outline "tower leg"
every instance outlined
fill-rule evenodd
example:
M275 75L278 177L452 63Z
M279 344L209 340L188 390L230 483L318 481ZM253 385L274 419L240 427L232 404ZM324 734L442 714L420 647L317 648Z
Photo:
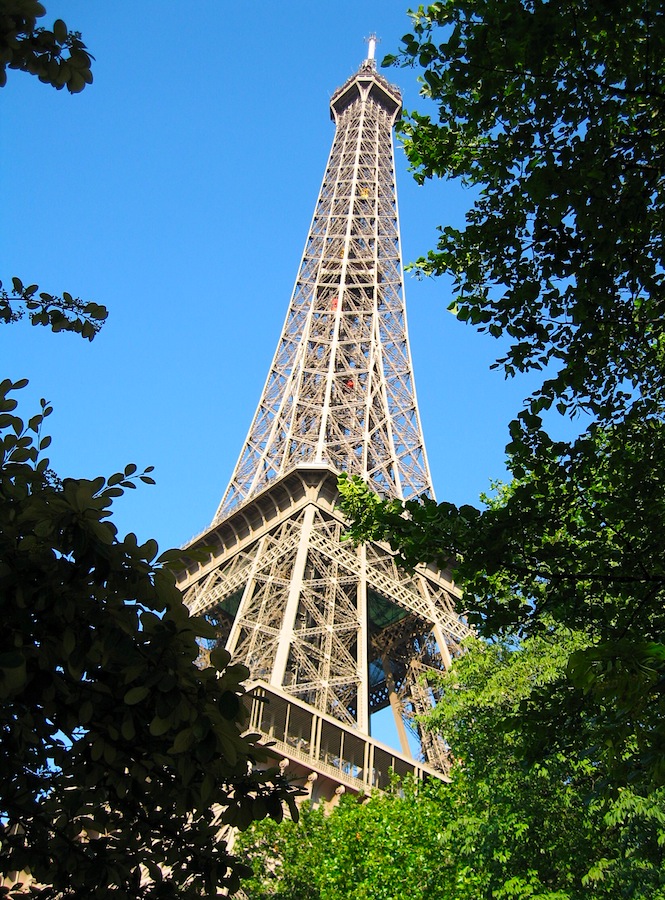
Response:
M289 589L289 594L284 615L282 629L279 640L272 673L271 681L273 685L283 685L284 677L294 633L294 626L299 604L305 567L310 543L310 538L314 520L315 509L311 504L305 511L298 549Z
M403 754L410 758L414 758L408 740L408 738L402 715L402 706L396 690L389 659L385 655L382 659L382 664L386 680L389 700L395 721L401 748Z

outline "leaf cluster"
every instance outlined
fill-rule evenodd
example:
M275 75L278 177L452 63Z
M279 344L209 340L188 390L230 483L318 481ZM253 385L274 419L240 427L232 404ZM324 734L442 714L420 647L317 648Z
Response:
M645 796L633 789L622 789L615 798L603 798L597 787L603 776L603 766L585 752L587 732L594 727L591 716L578 717L575 697L565 673L567 656L585 646L586 636L553 626L549 633L526 638L521 645L472 639L440 683L441 700L426 725L447 734L454 758L450 783L394 783L392 791L365 798L345 797L331 812L305 807L299 823L264 823L251 827L238 842L254 872L242 886L251 900L342 900L477 900L481 898L538 898L542 900L608 900L622 895L637 900L655 900L665 895L665 792L661 789ZM525 712L539 710L540 728L527 734L523 728Z
M618 783L665 784L662 748L665 744L665 651L662 638L665 628L665 574L660 537L665 527L663 476L665 469L665 425L659 420L628 419L609 428L592 427L572 444L552 441L544 431L522 432L514 442L510 463L517 478L508 488L499 489L483 511L430 500L379 501L359 479L340 478L342 509L352 520L349 536L355 540L386 539L407 566L428 561L443 569L447 566L465 592L463 612L483 637L516 640L550 631L552 621L586 636L586 646L569 655L567 673L581 700L603 702L595 711L596 729L590 749L606 761Z
M327 814L320 808L303 807L299 823L286 823L276 828L270 821L253 826L240 840L238 850L244 853L254 873L242 884L245 895L253 900L323 900L390 900L407 897L416 900L448 896L445 889L446 869L442 855L445 851L443 837L448 807L443 796L444 789L438 782L425 786L408 780L402 785L395 783L394 792L363 797L343 796L339 805Z
M624 788L609 797L604 790L609 771L590 748L596 737L598 703L582 703L565 670L570 656L585 649L589 641L585 634L551 624L549 631L523 639L522 643L469 639L465 653L441 679L441 698L427 725L446 734L454 757L451 790L456 811L447 827L448 839L456 850L455 865L473 875L475 896L564 898L661 897L664 889L665 793L661 787L645 796L638 788Z
M152 482L152 477L132 464L110 478L58 480L40 453L49 443L40 431L51 407L42 400L41 411L26 423L18 416L11 392L24 384L0 383L0 608L3 624L0 642L0 873L26 872L34 882L11 889L11 898L31 895L38 884L40 897L197 897L215 895L220 888L235 889L244 868L228 849L221 830L226 822L242 827L269 814L280 820L284 801L296 818L295 793L275 766L273 754L248 733L243 683L249 673L222 649L211 654L206 666L197 665L200 639L215 636L204 620L190 617L168 567L175 552L159 555L155 540L140 544L132 533L120 540L110 518L112 501L137 481Z
M456 296L451 306L458 318L509 342L506 354L497 361L508 376L528 370L547 370L547 377L531 399L531 414L555 404L562 410L585 410L607 419L636 405L648 414L665 400L663 375L664 214L665 138L664 130L665 22L658 0L616 3L603 0L556 0L546 3L504 0L441 0L413 13L413 33L404 36L402 54L387 61L421 68L422 95L437 106L435 116L412 112L400 126L405 149L419 182L432 177L454 177L477 189L464 229L443 225L437 246L415 264L423 274L450 273Z
M85 302L65 291L61 297L40 290L37 284L25 286L19 277L13 277L12 282L12 289L9 293L0 281L0 324L12 324L22 319L26 313L32 326L40 325L50 327L53 332L69 331L79 334L86 339L92 341L101 328L108 315L105 307L92 302Z
M24 71L37 76L39 80L60 90L64 87L72 94L81 92L93 79L91 68L91 56L82 40L79 32L70 31L63 20L57 19L50 30L37 25L37 20L45 15L46 11L43 5L35 0L0 0L0 87L5 86L7 79L7 68Z

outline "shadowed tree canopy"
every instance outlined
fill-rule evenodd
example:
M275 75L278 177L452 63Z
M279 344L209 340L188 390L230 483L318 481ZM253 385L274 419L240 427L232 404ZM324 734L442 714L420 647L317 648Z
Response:
M82 898L114 896L132 898L214 896L219 888L235 888L245 869L229 851L219 831L225 823L243 827L259 817L282 818L284 801L296 819L295 794L255 735L245 733L248 715L242 701L247 668L231 664L227 651L213 651L207 666L198 666L199 642L215 635L203 620L191 618L166 564L178 554L177 550L158 557L154 540L140 545L132 533L120 541L109 518L112 501L137 481L152 482L151 476L131 465L109 478L59 480L41 454L50 442L41 432L48 404L26 424L15 414L16 402L9 394L24 384L5 381L0 386L0 698L0 877L23 872L9 892L11 899L35 895L26 874L42 887L35 893L42 898Z

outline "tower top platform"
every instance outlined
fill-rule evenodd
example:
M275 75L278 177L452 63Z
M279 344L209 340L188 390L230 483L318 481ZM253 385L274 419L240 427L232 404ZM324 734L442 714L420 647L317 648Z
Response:
M370 95L383 108L390 114L393 124L399 117L402 107L402 97L399 89L376 71L376 61L373 55L372 41L377 41L372 35L369 39L370 45L370 54L362 63L358 71L333 93L330 103L331 119L336 122L343 111L356 100L366 101Z

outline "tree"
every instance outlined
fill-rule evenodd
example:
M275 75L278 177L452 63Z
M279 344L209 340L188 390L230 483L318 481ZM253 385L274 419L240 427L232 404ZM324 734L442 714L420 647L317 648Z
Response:
M497 365L508 375L542 369L543 379L509 427L508 466L516 481L484 510L420 501L403 505L375 501L360 484L342 483L346 510L356 518L352 536L386 538L410 565L420 561L453 562L456 579L465 586L467 612L482 634L516 641L548 629L551 620L587 635L587 645L568 656L566 672L582 703L600 703L589 752L598 753L611 771L611 791L629 783L646 792L665 782L662 752L665 715L664 574L658 536L663 532L662 480L665 469L664 263L665 133L662 128L665 25L660 4L559 0L537 4L524 0L443 0L418 10L400 56L389 61L422 66L422 94L436 105L436 116L411 113L401 127L405 148L419 181L438 176L459 178L476 190L465 228L442 227L438 245L415 264L419 273L452 275L456 317L502 340ZM584 416L580 436L570 443L551 439L543 423L543 412Z
M299 823L284 823L279 826L266 822L252 826L239 840L239 852L243 850L254 872L243 884L245 895L252 900L379 900L447 898L446 878L449 874L449 848L445 847L444 836L449 807L442 784L433 782L427 786L408 780L402 785L395 784L393 791L364 798L343 795L339 805L326 815L322 809L304 805Z
M267 900L272 897L281 900L321 900L319 880L326 851L329 822L322 807L313 808L310 803L304 803L300 810L300 817L297 824L287 820L280 824L270 821L254 824L238 838L237 849L251 868L251 873L243 882L242 891L247 900Z
M443 226L438 245L415 265L425 274L451 273L456 296L452 307L459 318L510 342L499 363L507 374L552 366L529 408L534 416L555 402L563 410L585 410L606 421L635 406L643 414L660 414L664 398L662 301L664 288L663 179L665 172L665 132L661 126L665 97L661 89L665 67L665 26L659 1L611 3L606 0L556 0L547 3L518 0L441 0L417 11L398 63L422 66L422 95L436 104L437 118L413 112L400 126L405 148L419 182L435 176L458 178L478 191L464 230Z
M656 420L637 422L632 419L610 430L593 427L571 444L552 441L540 430L524 445L516 444L509 461L517 479L489 502L485 510L426 500L379 501L359 479L340 479L344 510L354 521L349 535L356 540L388 540L408 568L426 560L444 568L452 562L455 580L464 587L467 618L487 640L500 635L513 641L550 631L552 620L587 635L587 645L570 654L567 673L581 694L605 698L593 745L586 749L604 759L620 783L641 783L645 789L665 782L665 700L663 693L665 658L662 636L665 625L665 574L660 536L665 528L665 501L662 488L665 468L665 424Z
M254 873L242 886L250 900L412 900L471 900L532 897L541 900L609 900L618 896L647 900L665 897L664 855L665 829L662 789L647 798L628 788L609 804L601 800L596 786L604 775L602 766L584 753L586 730L594 727L591 717L580 720L575 709L576 698L565 676L566 655L584 646L585 636L553 627L548 634L527 638L519 648L472 639L441 683L441 700L427 724L446 733L454 755L450 782L396 783L390 793L364 798L347 797L328 815L306 808L298 824L264 822L251 827L239 840ZM522 728L524 705L546 710L540 735L526 734ZM536 762L525 764L534 753L536 736L541 745Z
M283 800L297 819L293 790L276 768L256 769L274 759L253 734L244 734L248 716L242 700L247 668L231 664L227 651L214 651L206 668L197 666L198 640L214 637L205 621L190 617L168 567L178 551L158 556L154 540L140 545L132 533L120 541L109 518L112 501L137 481L153 480L133 465L107 479L60 481L40 454L50 441L40 433L50 408L46 403L25 427L10 393L24 384L0 383L0 605L3 627L0 637L0 873L28 872L41 887L40 897L197 897L215 895L219 888L235 889L244 869L219 837L224 823L242 824L269 814L280 820ZM10 890L10 897L34 896L27 884Z
M586 646L587 635L551 624L549 629L516 643L470 640L464 654L442 680L442 696L428 723L446 735L455 757L452 775L453 812L446 826L446 838L453 858L460 891L455 897L536 897L549 900L616 897L649 898L664 897L665 793L662 788L644 799L638 790L625 788L608 801L601 788L609 772L587 749L594 741L601 700L580 704L580 697L566 676L566 659Z

